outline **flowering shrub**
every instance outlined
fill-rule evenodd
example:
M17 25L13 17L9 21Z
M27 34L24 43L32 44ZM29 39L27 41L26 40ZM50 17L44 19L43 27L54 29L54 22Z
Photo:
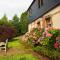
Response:
M46 36L49 37L54 36L52 34L48 33L47 32Z
M40 40L40 44L42 45L39 45L33 48L34 51L41 54L45 56L47 56L52 60L60 60L60 48L59 50L60 46L60 30L49 30L46 35L47 36L42 39L44 40Z
M0 26L0 41L6 41L4 40L9 39L15 36L16 34L16 30L14 28L6 26Z
M56 50L59 46L60 41L59 43L60 39L59 41L60 37L60 30L50 30L49 33L52 34L51 38L49 38L49 42L50 48L55 48Z

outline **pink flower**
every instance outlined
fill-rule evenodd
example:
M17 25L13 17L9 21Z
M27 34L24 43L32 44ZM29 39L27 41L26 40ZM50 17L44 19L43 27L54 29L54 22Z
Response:
M52 34L48 33L47 32L46 36L49 37L54 36Z
M57 42L55 43L54 44L54 48L58 48L59 47L59 43Z

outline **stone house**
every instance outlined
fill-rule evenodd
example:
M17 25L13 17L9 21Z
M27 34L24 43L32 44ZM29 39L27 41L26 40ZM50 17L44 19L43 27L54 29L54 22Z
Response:
M33 28L37 28L38 27L38 23L39 23L39 28L46 28L48 26L49 27L49 26L55 29L60 29L60 0L33 0L33 1L29 7L27 11L29 16L29 25L28 25L28 32L30 32ZM40 23L39 22L40 22Z

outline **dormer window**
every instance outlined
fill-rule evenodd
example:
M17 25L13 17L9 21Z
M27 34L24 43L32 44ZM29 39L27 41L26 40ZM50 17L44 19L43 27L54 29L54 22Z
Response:
M43 0L38 0L38 8L40 8L43 4Z

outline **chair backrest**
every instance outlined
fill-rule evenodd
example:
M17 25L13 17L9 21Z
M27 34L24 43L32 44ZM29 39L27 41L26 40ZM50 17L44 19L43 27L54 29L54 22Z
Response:
M6 46L8 42L8 39L6 39Z

